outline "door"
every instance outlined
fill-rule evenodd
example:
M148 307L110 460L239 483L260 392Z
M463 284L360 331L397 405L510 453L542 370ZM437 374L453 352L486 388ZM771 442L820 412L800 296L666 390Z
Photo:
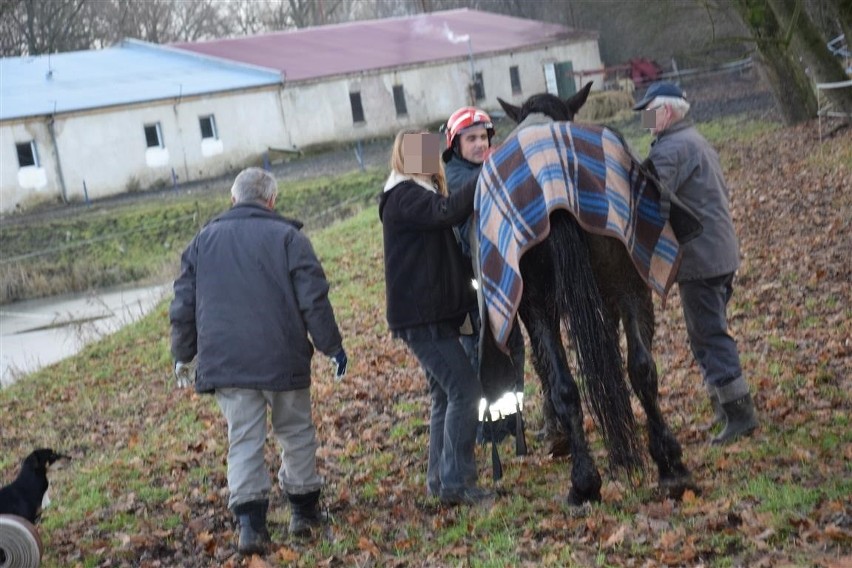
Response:
M547 92L558 96L563 99L567 98L576 93L576 85L573 73L573 63L569 61L554 63L548 63L544 65L546 88Z

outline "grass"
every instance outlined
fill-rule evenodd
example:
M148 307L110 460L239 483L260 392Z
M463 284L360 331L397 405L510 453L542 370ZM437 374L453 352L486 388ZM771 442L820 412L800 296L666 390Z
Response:
M31 222L7 223L0 228L0 250L4 251L0 265L0 304L22 300L148 280L162 281L174 273L179 255L192 237L204 224L229 206L228 188L224 187L204 194L166 194L134 204L111 205L107 202L94 205L73 216L64 216ZM363 208L381 188L385 172L375 169L334 177L324 177L279 184L278 212L304 222L307 230L311 230Z

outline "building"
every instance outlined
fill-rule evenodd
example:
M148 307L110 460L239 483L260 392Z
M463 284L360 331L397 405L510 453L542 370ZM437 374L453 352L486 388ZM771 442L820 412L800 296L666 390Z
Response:
M247 37L159 46L129 39L110 49L0 60L0 214L43 200L81 201L219 176L262 161L270 150L294 151L313 146L393 136L400 128L435 125L466 103L496 110L498 97L516 104L532 94L548 91L566 98L577 90L576 75L601 83L602 77L588 72L602 69L596 32L582 31L559 25L464 9L405 17L347 23Z
M2 58L0 67L0 212L6 213L41 201L81 201L221 175L249 161L258 161L267 149L285 137L280 101L281 77L277 71L215 60L187 52L127 39L117 46L101 50L72 52L32 57ZM255 111L274 117L259 128L247 129L245 125L254 121Z
M498 109L497 97L516 103L533 94L547 91L566 98L578 89L575 78L584 71L603 70L596 32L576 30L560 25L465 9L460 9L403 17L346 23L246 37L177 44L173 47L232 61L237 61L280 71L285 81L281 95L288 136L283 146L292 149L336 141L343 142L393 135L401 128L439 123L461 106L472 103L487 109ZM602 84L602 74L583 74L584 80L594 80L598 89Z

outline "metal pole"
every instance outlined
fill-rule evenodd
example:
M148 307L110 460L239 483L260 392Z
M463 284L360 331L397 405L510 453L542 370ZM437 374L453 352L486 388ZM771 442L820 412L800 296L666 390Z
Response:
M470 37L468 34L467 42L469 55L470 73L470 91L469 93L472 106L476 104L476 90L475 92L476 80L475 69L473 52L472 47L472 42Z

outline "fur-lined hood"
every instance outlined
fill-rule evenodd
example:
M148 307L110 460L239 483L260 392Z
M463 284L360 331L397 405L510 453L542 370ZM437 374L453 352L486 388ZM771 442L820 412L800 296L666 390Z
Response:
M388 191L397 185L405 181L411 181L432 192L437 193L437 189L432 185L424 180L410 175L400 173L392 170L383 189L383 193Z

